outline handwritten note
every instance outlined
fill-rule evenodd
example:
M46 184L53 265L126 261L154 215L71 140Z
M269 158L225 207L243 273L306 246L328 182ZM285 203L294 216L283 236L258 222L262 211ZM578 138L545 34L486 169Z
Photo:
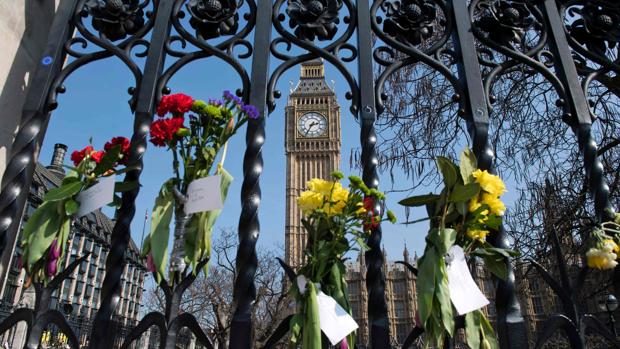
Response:
M447 266L448 284L451 300L459 315L463 315L470 312L481 308L489 304L488 300L480 290L473 279L465 259L464 251L459 245L454 245L448 252L447 261L449 262Z
M335 299L319 291L317 297L319 312L320 327L322 331L328 338L332 345L335 345L342 341L346 336L358 328L358 325L346 310L337 303Z
M224 208L221 196L221 175L217 175L194 180L189 184L187 192L188 200L183 207L186 214L190 214L200 212L216 210Z
M77 213L77 217L81 217L112 202L114 198L114 188L116 175L101 178L97 184L83 191L76 197L76 201L80 203L80 206Z

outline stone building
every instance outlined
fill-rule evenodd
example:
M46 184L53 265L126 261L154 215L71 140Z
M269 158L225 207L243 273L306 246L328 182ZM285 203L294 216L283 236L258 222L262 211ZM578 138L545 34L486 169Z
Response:
M393 347L399 347L403 343L414 326L417 300L415 276L400 263L388 261L387 255L384 250L384 260L383 271L385 275L385 292L390 326L391 340ZM348 263L346 276L349 298L354 318L358 324L357 341L360 349L368 348L369 338L369 327L367 310L368 306L368 294L366 286L366 267L363 254L359 254L357 260ZM402 261L415 265L417 260L417 256L411 258L406 247L404 248Z
M64 312L83 346L87 344L94 316L100 305L101 288L105 274L105 260L108 254L110 245L110 236L115 222L99 210L75 220L67 245L69 250L65 251L63 266L65 267L77 259L87 254L89 255L59 287L52 297L51 306ZM114 316L118 346L129 328L133 327L139 319L144 280L147 272L143 261L139 256L138 246L132 241L126 254L127 262L122 277L121 296ZM13 247L5 286L0 291L0 317L5 318L15 307L34 306L34 287L24 288L25 271L19 268L18 257L22 254L18 241ZM67 148L61 144L56 144L53 158L50 166L45 167L41 164L37 164L23 219L27 220L41 202L43 197L48 190L59 186L64 175L64 171L62 166ZM24 339L18 335L21 329L17 328L4 334L3 341L11 341L15 347L21 347L18 343ZM59 337L53 332L43 337L50 342L56 341Z

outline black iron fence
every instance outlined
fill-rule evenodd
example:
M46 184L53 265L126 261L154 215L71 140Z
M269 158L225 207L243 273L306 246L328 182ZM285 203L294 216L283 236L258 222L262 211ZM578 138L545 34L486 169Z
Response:
M276 87L282 74L295 65L319 57L336 67L348 83L350 110L359 121L363 179L369 187L379 187L374 122L383 111L383 85L390 75L413 64L423 64L443 75L455 91L454 100L473 142L473 148L482 168L492 170L494 155L488 140L489 115L493 110L493 85L501 75L523 66L550 82L558 96L557 105L563 109L562 119L573 132L579 149L598 221L610 219L609 189L604 180L591 129L594 119L588 104L588 89L595 76L620 73L620 63L617 53L620 7L615 0L451 0L357 0L199 0L61 0L49 36L47 47L34 76L23 110L22 120L3 179L0 200L0 249L6 250L7 242L15 236L34 172L36 158L50 118L67 77L85 65L107 58L119 60L130 69L135 84L129 88L131 109L135 116L129 163L138 166L124 177L127 182L140 180L148 130L161 94L171 93L166 84L174 74L190 62L209 58L223 61L238 73L243 86L236 94L259 108L263 116L273 111L280 94ZM246 135L238 251L230 348L253 348L251 310L256 292L253 280L257 264L255 248L260 231L258 216L261 194L260 183L263 161L261 149L265 140L265 118L249 121ZM138 188L123 194L107 260L101 302L90 333L88 348L111 348L114 309L118 303L125 252L130 241L129 227L135 213ZM377 228L368 239L369 250L366 254L369 322L372 348L389 348L390 340L382 270L381 229ZM514 273L510 269L507 281L498 280L496 301L498 333L502 348L527 348L524 324L515 290ZM548 333L561 329L567 332L573 348L583 348L586 329L610 335L592 319L576 313L574 284L565 280L553 289L562 293L565 313L551 321ZM21 319L28 324L27 348L36 348L50 322L66 332L72 332L65 319L49 307L45 294L31 313L15 311L0 327L4 331ZM205 347L212 348L208 337L189 313L179 316L149 314L138 327L143 333L150 325L159 328L161 347L173 348L180 328L188 327ZM509 247L505 233L501 231L491 240L496 246ZM283 337L288 325L283 322L272 339ZM144 66L136 64L133 55L147 58ZM270 57L278 61L277 69L270 71ZM381 75L372 75L376 65L383 66ZM174 304L177 290L167 290ZM356 63L357 74L347 68ZM305 52L294 56L293 47Z

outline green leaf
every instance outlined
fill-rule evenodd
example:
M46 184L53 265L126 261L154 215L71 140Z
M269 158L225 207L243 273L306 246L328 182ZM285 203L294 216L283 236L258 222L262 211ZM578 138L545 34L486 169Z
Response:
M133 190L139 187L139 182L137 181L130 181L128 182L116 182L114 188L114 192L124 192Z
M435 249L431 247L427 249L424 255L421 259L418 267L418 271L416 289L418 296L418 309L421 323L426 323L427 320L433 312L433 301L435 289L435 275L437 271L439 262L439 257Z
M500 255L482 256L488 269L488 270L499 278L504 280L508 277L508 272L505 258Z
M499 230L502 223L502 217L494 214L489 214L486 221L484 221L485 225L494 230Z
M429 194L425 195L413 196L399 201L399 204L403 206L412 207L423 206L428 204L433 203L439 200L440 196L435 194Z
M454 336L454 318L452 305L449 292L446 266L444 258L441 258L439 262L439 267L436 274L436 290L435 294L438 302L441 313L442 324L447 333L452 337Z
M499 345L493 328L489 321L483 313L478 310L480 319L481 328L483 335L484 339L486 339L489 345L489 349L499 349Z
M109 170L113 168L120 158L121 150L121 145L116 145L107 151L101 160L96 166L93 172L96 176L100 176Z
M28 234L27 249L27 253L24 253L25 258L24 262L30 270L34 264L40 261L44 254L48 249L53 241L60 235L62 226L65 224L66 219L64 215L59 214L58 209L58 203L52 203L46 209L45 213L40 216L37 222L31 222L38 225L34 228L30 227L28 229L32 232ZM64 207L62 209L64 212Z
M477 161L475 155L471 149L467 148L461 153L460 158L459 170L464 183L467 184L473 182L472 174L477 168Z
M304 311L305 317L302 332L302 348L307 349L322 349L321 334L318 306L317 291L314 283L308 282L306 290Z
M370 248L366 243L361 237L356 237L355 240L360 247L361 251L368 251Z
M468 206L467 202L456 202L455 205L455 207L458 213L462 216L466 216L468 212Z
M82 189L83 183L80 181L74 181L76 182L71 182L65 185L55 188L49 190L44 197L43 201L56 201L63 200L67 198L71 197L76 194Z
M457 234L456 230L449 228L443 228L445 229L438 228L434 228L429 231L428 236L430 240L436 248L439 255L443 255L455 244Z
M479 194L481 188L478 183L471 183L463 185L457 182L450 194L449 200L453 202L466 202Z
M156 276L158 283L165 272L165 268L167 260L170 225L172 218L174 206L173 187L173 179L169 179L162 186L152 211L151 226L151 230L149 236L150 249L154 264L157 271Z
M65 201L64 205L66 214L67 216L71 216L75 214L78 211L79 207L80 204L76 201L72 199L68 199L70 200Z
M300 336L303 323L303 319L301 314L298 313L294 315L293 316L290 321L290 330L291 332L290 343L297 345L300 345Z
M447 188L452 188L456 184L457 180L457 168L455 164L449 159L445 157L439 156L436 158L436 162L438 169L441 173L443 177L444 182Z
M467 344L470 348L475 349L480 348L480 327L479 310L475 310L477 311L470 312L465 315L465 324L466 338Z

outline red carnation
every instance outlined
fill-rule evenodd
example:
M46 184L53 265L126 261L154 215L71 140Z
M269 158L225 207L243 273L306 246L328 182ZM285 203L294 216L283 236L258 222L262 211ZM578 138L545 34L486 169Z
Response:
M367 231L375 229L379 227L380 221L379 217L375 215L375 200L371 197L365 197L363 200L363 205L368 215L368 216L363 225L364 230Z
M159 105L157 108L157 113L159 116L163 116L170 112L171 113L176 116L181 115L189 111L193 103L193 98L187 95L181 93L163 96Z
M91 153L91 159L95 161L95 163L99 164L105 155L105 152L103 151L96 151Z
M167 145L174 137L176 133L179 129L184 127L183 125L184 119L181 117L175 117L168 119L160 119L153 122L151 126L150 132L151 136L150 141L152 143L156 146L163 147Z
M78 166L86 156L91 154L94 150L92 146L89 145L79 151L74 151L71 155L71 159L76 167L77 166Z
M119 162L125 165L129 157L130 146L130 142L128 138L124 137L113 137L109 142L105 143L104 148L106 152L116 146L120 146L120 148L122 156L121 160Z

